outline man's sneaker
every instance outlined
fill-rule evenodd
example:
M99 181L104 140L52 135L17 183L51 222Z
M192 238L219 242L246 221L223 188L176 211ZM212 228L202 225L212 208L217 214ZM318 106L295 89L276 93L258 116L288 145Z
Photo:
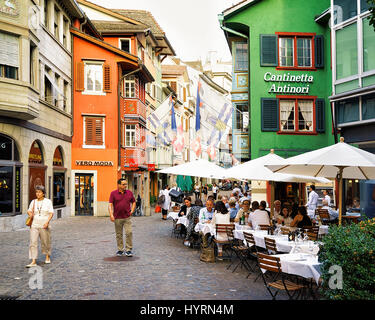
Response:
M125 255L129 257L133 256L132 251L126 251Z
M115 254L118 256L122 256L124 252L123 251L119 251Z
M186 246L190 246L190 242L188 241L184 241L184 245Z

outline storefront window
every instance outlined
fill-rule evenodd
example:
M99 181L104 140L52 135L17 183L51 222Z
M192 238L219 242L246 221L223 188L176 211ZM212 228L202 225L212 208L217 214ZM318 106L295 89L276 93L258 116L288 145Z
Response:
M338 24L351 18L357 15L357 1L355 0L334 0L333 5L334 3L334 24Z
M343 101L338 102L337 107L337 120L339 124L356 121L359 121L359 102L358 98L352 98L354 99L350 99Z
M21 189L20 191L21 183L21 164L18 162L19 156L15 143L11 138L0 134L0 159L2 163L0 166L0 209L1 215L16 213L20 213L21 209Z
M39 185L46 187L45 182L45 174L46 166L44 166L44 160L42 152L40 143L38 141L34 141L30 149L29 156L29 203L33 199L35 199L35 187Z
M344 78L358 74L358 65L357 42L357 24L355 23L336 31L336 79L340 79Z
M362 120L364 120L375 119L375 94L370 94L372 95L367 95L362 97Z
M61 206L65 205L65 171L61 147L57 147L55 150L53 160L53 167L54 171L53 174L53 205L56 206Z
M364 72L372 70L375 70L375 58L374 60L375 52L375 32L373 26L369 24L369 20L365 17L363 20L363 70Z

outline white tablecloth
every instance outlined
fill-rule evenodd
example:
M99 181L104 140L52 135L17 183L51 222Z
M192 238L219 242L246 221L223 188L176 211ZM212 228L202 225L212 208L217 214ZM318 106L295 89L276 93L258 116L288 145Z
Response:
M196 232L200 232L201 231L204 235L208 233L210 233L213 237L215 234L215 230L212 224L210 223L202 223L198 222L195 227L194 229Z
M319 251L319 245L311 241L300 242L288 241L288 235L278 235L280 236L272 235L268 235L267 231L261 230L238 230L238 229L234 231L234 236L236 239L243 240L246 245L243 232L247 232L252 233L255 241L256 246L260 247L265 248L265 237L273 239L276 241L276 245L277 251L282 252L287 252L287 253L296 251L301 252L310 252L310 248L313 247L313 252L316 253Z
M169 218L169 217L173 219L173 220L177 220L179 218L178 216L178 212L175 212L172 211L168 212L167 218Z
M186 227L188 227L189 222L186 216L184 216L178 217L178 212L169 212L167 216L167 218L172 218L173 220L177 220L176 224L182 224Z
M291 254L285 254L273 255L280 258L281 267L282 271L286 273L300 276L308 279L313 278L318 285L321 274L320 268L320 264L318 261L318 256L309 254L297 253L293 253Z

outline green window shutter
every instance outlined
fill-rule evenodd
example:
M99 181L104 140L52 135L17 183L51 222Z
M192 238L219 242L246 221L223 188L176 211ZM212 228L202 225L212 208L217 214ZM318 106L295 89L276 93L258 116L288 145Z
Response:
M275 35L262 35L261 33L260 38L260 65L263 66L277 66L278 64L277 49L277 36Z
M261 130L264 131L278 131L279 129L279 116L278 99L274 98L261 98Z
M319 133L324 133L325 131L325 100L323 99L316 99L316 131Z
M322 35L316 35L315 38L315 67L318 68L324 68L324 36Z

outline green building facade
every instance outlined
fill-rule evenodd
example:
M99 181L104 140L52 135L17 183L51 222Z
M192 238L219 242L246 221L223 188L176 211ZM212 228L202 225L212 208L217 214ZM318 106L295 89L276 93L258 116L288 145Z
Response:
M251 0L243 1L224 11L218 18L232 52L233 62L233 83L232 92L233 114L233 153L242 160L255 159L268 153L273 148L277 154L283 157L289 157L333 144L335 141L332 129L332 111L328 97L332 95L332 82L330 32L329 24L330 14L330 0L303 1L299 0Z

